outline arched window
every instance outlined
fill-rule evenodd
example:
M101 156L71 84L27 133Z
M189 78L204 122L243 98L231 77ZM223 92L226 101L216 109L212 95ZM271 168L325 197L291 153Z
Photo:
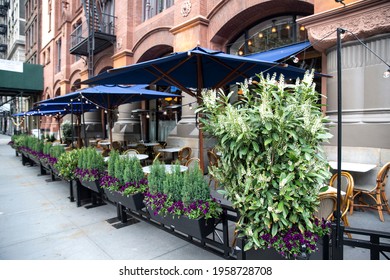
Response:
M81 87L80 82L82 81L79 79L77 79L73 84L71 87L71 92L73 92L79 90Z
M260 52L290 44L305 41L307 40L307 32L304 26L298 24L296 21L301 16L293 15L285 16L274 17L260 22L254 26L245 30L233 41L227 45L227 52L231 54L242 55L248 55L248 54Z

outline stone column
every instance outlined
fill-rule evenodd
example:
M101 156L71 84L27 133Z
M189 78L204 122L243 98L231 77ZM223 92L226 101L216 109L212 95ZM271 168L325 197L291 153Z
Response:
M128 142L126 143L133 142L138 142L141 138L141 131L140 120L139 116L135 114L133 116L132 111L141 108L141 102L137 102L135 103L131 103L122 105L118 107L118 120L114 123L113 130L113 140L115 141Z

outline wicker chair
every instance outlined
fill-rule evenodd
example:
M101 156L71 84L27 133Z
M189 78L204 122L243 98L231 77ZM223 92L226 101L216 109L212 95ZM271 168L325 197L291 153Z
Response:
M122 152L122 148L120 142L118 141L113 141L112 144L112 149L117 151Z
M387 197L385 191L386 184L388 180L389 173L390 167L390 161L381 168L377 174L376 183L375 185L361 186L355 186L352 201L353 202L350 208L350 213L353 214L354 207L370 207L375 208L378 212L380 220L384 223L384 217L382 211L384 207L390 215L390 209ZM364 202L362 199L363 194L369 197L371 203ZM359 198L359 203L355 203L355 198Z
M190 158L184 165L188 167L188 170L190 170L194 168L199 168L200 170L200 159L198 158L192 157L194 158Z
M345 194L342 198L340 209L341 211L341 218L343 221L345 226L350 226L348 219L347 214L352 204L352 200L354 188L354 182L353 178L351 174L345 171L341 171L341 191L345 192ZM330 186L337 188L337 179L338 175L336 172L331 178L330 182ZM351 234L347 233L347 235L350 239L352 237Z
M181 165L185 165L187 161L191 158L192 150L190 147L182 147L178 153L178 159Z
M135 149L141 154L145 154L147 150L147 148L144 144L140 143L138 143Z
M331 220L333 217L333 212L335 211L337 203L337 197L336 193L330 192L332 193L321 193L319 196L320 204L317 211L313 214L319 219L323 218L327 220Z
M128 149L122 153L124 154L122 155L133 154L139 154L139 152L135 149Z
M206 152L208 153L207 154L209 163L209 168L214 166L217 167L218 165L218 157L215 153L210 150ZM209 187L212 181L214 181L214 189L217 189L218 185L218 181L210 174L209 175Z

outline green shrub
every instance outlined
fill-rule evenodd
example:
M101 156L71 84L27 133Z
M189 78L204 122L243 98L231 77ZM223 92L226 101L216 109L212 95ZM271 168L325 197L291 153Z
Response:
M81 153L79 149L76 149L71 151L63 153L58 157L58 161L57 162L54 166L58 171L59 172L59 176L65 179L66 180L72 180L76 178L75 175L75 171L77 167Z
M313 214L317 209L319 202L318 196L321 188L329 181L328 163L321 146L324 141L331 137L325 125L328 121L323 115L318 101L320 96L315 90L312 74L307 73L302 80L297 80L296 84L286 84L283 78L257 76L260 81L249 85L248 82L241 84L242 94L239 101L233 104L230 103L231 94L226 95L221 91L207 91L203 93L203 103L198 110L202 117L201 121L205 132L216 138L218 146L223 152L218 167L211 168L210 173L224 186L228 198L239 212L240 218L236 225L242 236L247 236L248 242L245 249L273 247L286 255L299 253L300 247L294 247L285 252L286 247L279 247L278 243L270 243L266 236L282 239L291 229L296 228L302 233L309 232L319 234Z

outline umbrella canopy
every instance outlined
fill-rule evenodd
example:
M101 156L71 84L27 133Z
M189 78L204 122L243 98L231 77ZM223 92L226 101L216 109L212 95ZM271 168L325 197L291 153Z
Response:
M234 55L226 54L220 51L211 50L200 47L197 47L189 51L175 53L169 56L118 68L108 70L108 71L82 82L86 84L139 84L139 83L176 86L182 90L193 95L193 93L186 88L197 88L198 92L203 88L219 88L229 84L240 82L257 74L262 72L271 74L275 73L282 74L287 78L291 78L302 77L306 70L291 66L283 67L276 63Z
M200 93L203 88L220 88L226 85L237 83L254 76L259 73L270 74L282 74L287 78L293 78L302 77L307 70L286 65L281 66L277 63L264 61L240 56L227 54L220 51L216 51L200 47L184 52L180 52L164 57L110 70L87 80L81 83L88 84L97 84L101 85L114 84L152 84L166 86L175 86L187 93L198 98L200 97ZM204 163L203 156L203 139L202 132L199 130L199 156L202 168ZM188 88L197 88L196 93Z
M102 86L98 86L82 89L65 95L42 101L37 103L38 106L60 103L80 103L80 110L84 112L84 107L93 106L109 110L108 115L108 120L110 128L110 140L112 143L111 118L111 114L112 110L123 104L148 100L172 97L170 98L181 97L180 95L145 89L149 85L143 84L139 85L133 86L116 86L110 85ZM86 135L85 130L83 135Z
M96 109L96 106L92 104L87 104L79 102L71 102L67 103L63 102L59 102L55 103L41 103L36 105L32 110L39 111L48 111L52 110L60 112L64 115L73 113L74 114L80 114L86 111L92 111Z
M36 104L65 103L78 102L82 99L87 101L87 104L83 103L83 106L89 105L107 109L114 109L123 104L154 99L172 97L170 98L180 97L180 95L145 89L149 85L123 86L108 86L97 86L83 89L61 96L39 102Z
M246 56L247 58L256 59L275 62L280 61L286 58L299 53L306 49L308 49L311 45L312 44L308 41L304 42L302 42L278 48L273 49L266 51L251 54Z

